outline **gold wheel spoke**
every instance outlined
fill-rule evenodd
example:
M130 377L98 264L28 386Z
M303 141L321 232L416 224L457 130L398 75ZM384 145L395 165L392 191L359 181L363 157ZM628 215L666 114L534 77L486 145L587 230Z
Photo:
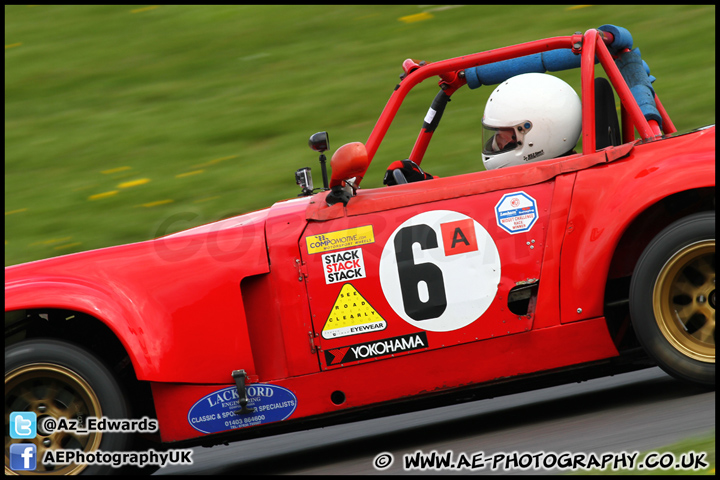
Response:
M707 255L700 258L696 264L697 270L704 276L705 280L705 285L710 286L714 288L715 271L714 260L714 255Z
M76 393L67 388L56 388L56 394L53 399L56 405L64 412L64 416L68 416L72 411L71 407L76 399Z
M707 275L703 273L702 269L698 268L702 263L701 258L687 263L682 270L682 274L694 287L696 289L700 287L706 283L707 279Z
M695 297L698 287L694 285L689 281L681 275L672 285L673 295L673 299L677 296L683 295L687 296L691 300Z
M31 380L31 385L29 386L30 394L32 397L33 407L35 407L39 404L51 405L57 393L58 389L57 383L55 380L47 381L47 379L35 378ZM39 383L44 380L46 380L43 383Z
M704 325L695 332L693 336L703 343L710 344L714 345L715 341L714 339L715 325L714 321L707 320Z
M692 303L681 307L677 310L677 304L675 312L677 320L685 327L689 321L697 311L697 307Z
M87 409L82 399L78 397L74 397L68 404L65 409L65 414L67 418L77 419L78 415L83 415L83 416L87 413Z
M63 432L62 436L58 438L58 445L68 449L84 449L88 442L89 436L82 436L76 433L72 432Z

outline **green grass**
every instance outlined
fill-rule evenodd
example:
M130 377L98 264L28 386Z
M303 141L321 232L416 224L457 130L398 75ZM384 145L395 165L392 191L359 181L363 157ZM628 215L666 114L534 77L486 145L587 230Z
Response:
M348 142L366 140L398 79L405 58L436 61L479 51L592 28L607 23L628 27L655 77L657 91L679 131L715 122L715 9L714 5L590 6L466 6L455 8L414 6L5 6L5 265L9 265L74 252L153 238L163 220L178 212L195 213L188 227L266 206L299 193L293 174L298 167L313 166L316 185L320 183L317 155L306 146L310 134L327 129L332 151ZM455 93L423 164L431 173L446 176L480 169L480 117L491 87ZM364 188L378 187L389 162L407 157L438 84L426 81L407 99L365 179ZM579 90L578 72L561 72L561 76Z
M598 469L587 472L576 471L575 474L606 475L715 475L716 462L715 451L715 431L708 435L689 438L666 447L640 453L636 460L636 469L621 469L613 470L611 466L603 470ZM646 463L651 467L660 464L660 459L667 460L674 459L674 463L682 462L685 457L686 465L690 464L690 458L697 458L702 453L706 454L701 460L708 466L695 470L670 467L666 469L658 467L651 469L638 469L637 465Z

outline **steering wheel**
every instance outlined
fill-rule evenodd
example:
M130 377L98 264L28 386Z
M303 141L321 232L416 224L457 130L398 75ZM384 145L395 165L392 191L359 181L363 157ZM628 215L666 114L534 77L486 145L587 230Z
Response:
M407 184L408 182L404 174L401 169L394 169L392 172L393 177L397 185L398 184Z

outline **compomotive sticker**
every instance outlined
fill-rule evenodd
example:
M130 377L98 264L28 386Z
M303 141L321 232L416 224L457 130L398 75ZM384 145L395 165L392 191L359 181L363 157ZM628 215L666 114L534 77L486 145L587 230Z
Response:
M372 225L367 225L359 227L317 235L310 236L306 237L306 241L308 253L311 254L346 248L372 243L375 242Z

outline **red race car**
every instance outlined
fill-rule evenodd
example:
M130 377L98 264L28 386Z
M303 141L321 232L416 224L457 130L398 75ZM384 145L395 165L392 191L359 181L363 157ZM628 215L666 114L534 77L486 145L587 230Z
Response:
M22 440L6 433L6 473L11 443L33 443L39 456L60 449L127 451L139 448L135 441L156 441L153 448L208 445L502 394L658 365L677 378L714 388L715 380L715 126L679 135L654 90L653 79L626 29L607 25L583 33L549 38L431 63L405 60L401 79L366 143L350 143L339 148L330 159L330 179L326 169L327 133L312 135L309 145L320 153L324 187L314 188L307 168L295 173L302 195L261 210L148 241L6 267L5 308L5 375L6 427L13 412L32 412L37 420L37 436ZM478 88L483 84L495 89L485 110L484 171L437 179L419 167L451 95L461 87ZM390 159L383 188L358 188L403 100L414 85L437 76L440 87L407 160ZM522 117L532 98L552 98L553 72L575 68L581 75L582 94L555 109L574 132L560 135L548 129L549 119ZM145 435L95 430L86 435L50 428L66 418L85 426L90 418L140 420L152 426ZM37 471L70 473L102 471L102 465L46 465L38 461ZM594 76L598 62L608 78ZM576 137L582 138L582 153L575 153Z

